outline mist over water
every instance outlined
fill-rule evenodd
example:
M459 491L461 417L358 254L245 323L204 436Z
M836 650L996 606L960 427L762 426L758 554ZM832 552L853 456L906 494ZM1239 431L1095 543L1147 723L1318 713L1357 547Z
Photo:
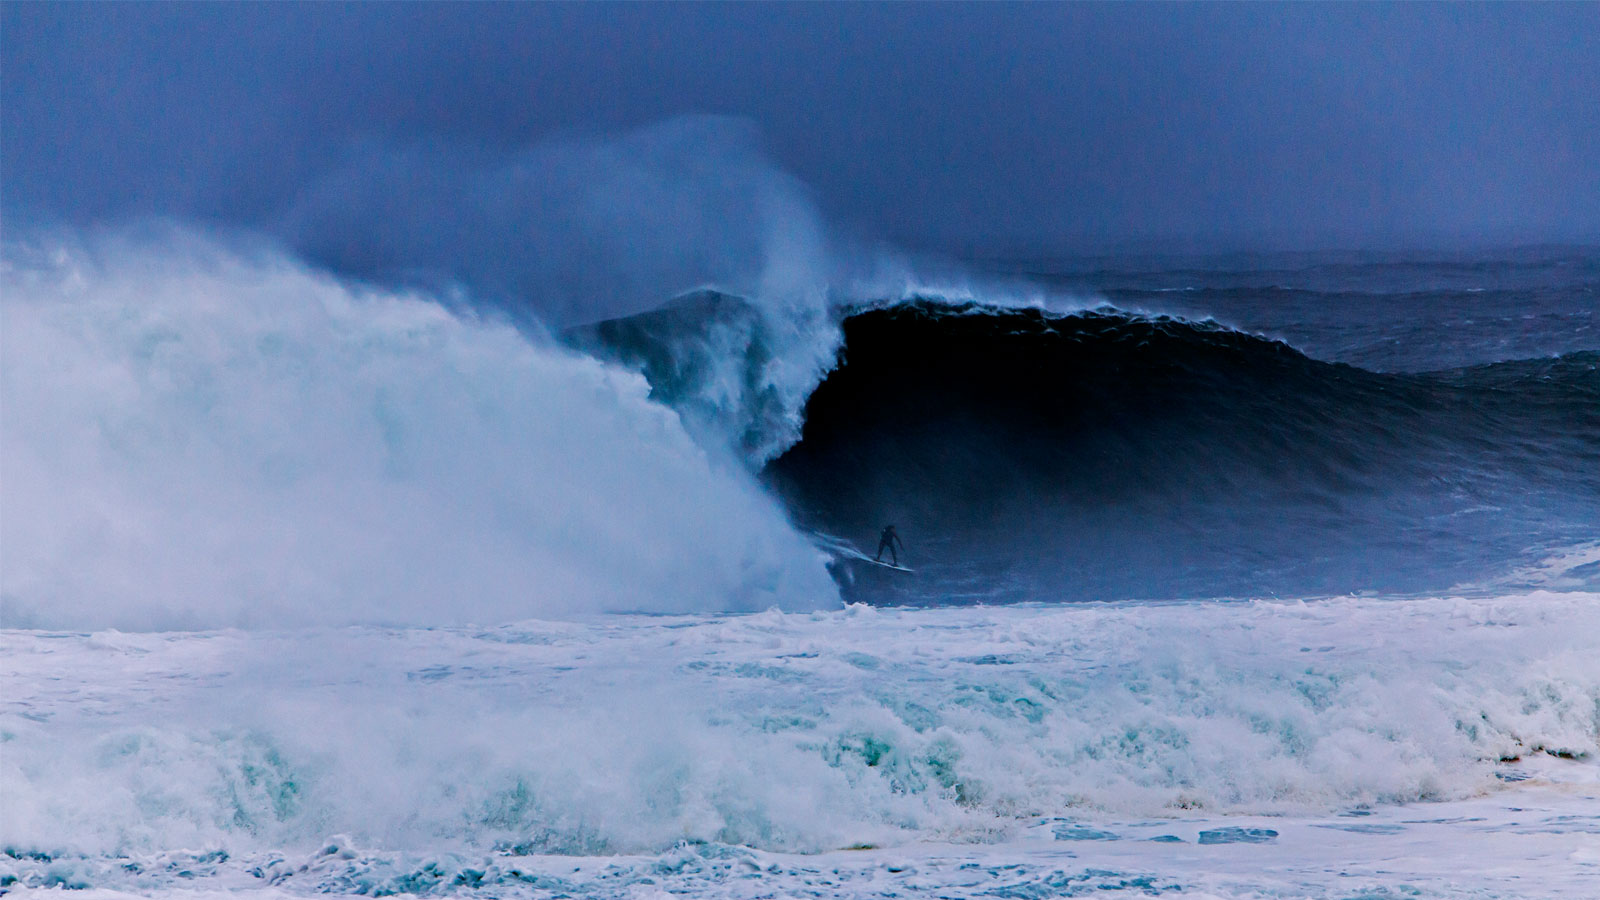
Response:
M405 144L366 143L348 151L344 163L310 183L268 227L312 262L336 271L394 282L465 284L476 298L557 327L642 312L681 292L710 286L789 306L819 304L833 280L834 243L804 184L763 155L754 123L725 117L687 116L616 134L567 134L505 151L438 140Z

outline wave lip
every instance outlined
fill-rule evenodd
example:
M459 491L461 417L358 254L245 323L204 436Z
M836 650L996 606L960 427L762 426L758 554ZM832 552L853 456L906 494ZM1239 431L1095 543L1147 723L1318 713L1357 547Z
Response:
M831 364L838 346L837 324L818 310L771 311L764 306L727 293L706 289L679 296L658 310L566 330L564 338L577 347L642 372L651 386L651 397L676 409L710 448L733 448L758 468L784 451L800 437L802 405Z

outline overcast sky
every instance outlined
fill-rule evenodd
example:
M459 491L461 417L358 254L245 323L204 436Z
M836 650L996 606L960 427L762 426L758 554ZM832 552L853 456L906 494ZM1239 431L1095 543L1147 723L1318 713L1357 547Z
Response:
M1235 246L1600 240L1600 5L1085 5L600 5L62 4L0 4L0 188L8 221L112 222L148 213L278 231L315 214L331 173L418 146L463 165L492 168L550 141L604 140L691 113L739 117L737 144L756 146L835 227L909 247L965 254L1060 252L1127 240L1176 239Z

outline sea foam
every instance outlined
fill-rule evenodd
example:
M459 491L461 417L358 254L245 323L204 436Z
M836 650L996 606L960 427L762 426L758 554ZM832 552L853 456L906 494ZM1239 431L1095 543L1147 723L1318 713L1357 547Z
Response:
M235 856L308 849L339 833L372 850L590 854L665 852L683 840L796 852L929 841L1006 842L1043 818L1225 817L1304 815L1478 796L1511 786L1505 767L1537 763L1593 768L1600 701L1600 596L1549 592L1491 599L1149 604L777 613L724 616L610 616L473 629L352 628L157 634L6 632L0 684L5 742L0 781L7 807L0 845L60 856L219 848Z

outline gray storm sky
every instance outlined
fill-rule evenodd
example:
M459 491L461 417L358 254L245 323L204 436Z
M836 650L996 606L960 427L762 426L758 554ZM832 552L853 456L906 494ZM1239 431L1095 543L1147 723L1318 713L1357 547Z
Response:
M375 147L450 146L450 158L513 153L559 137L622 134L687 113L742 117L775 167L793 174L835 227L914 248L965 254L1060 252L1130 240L1177 240L1237 246L1600 240L1600 4L1272 5L614 5L4 4L0 9L0 187L8 219L99 223L152 214L271 230L304 208L306 192Z

